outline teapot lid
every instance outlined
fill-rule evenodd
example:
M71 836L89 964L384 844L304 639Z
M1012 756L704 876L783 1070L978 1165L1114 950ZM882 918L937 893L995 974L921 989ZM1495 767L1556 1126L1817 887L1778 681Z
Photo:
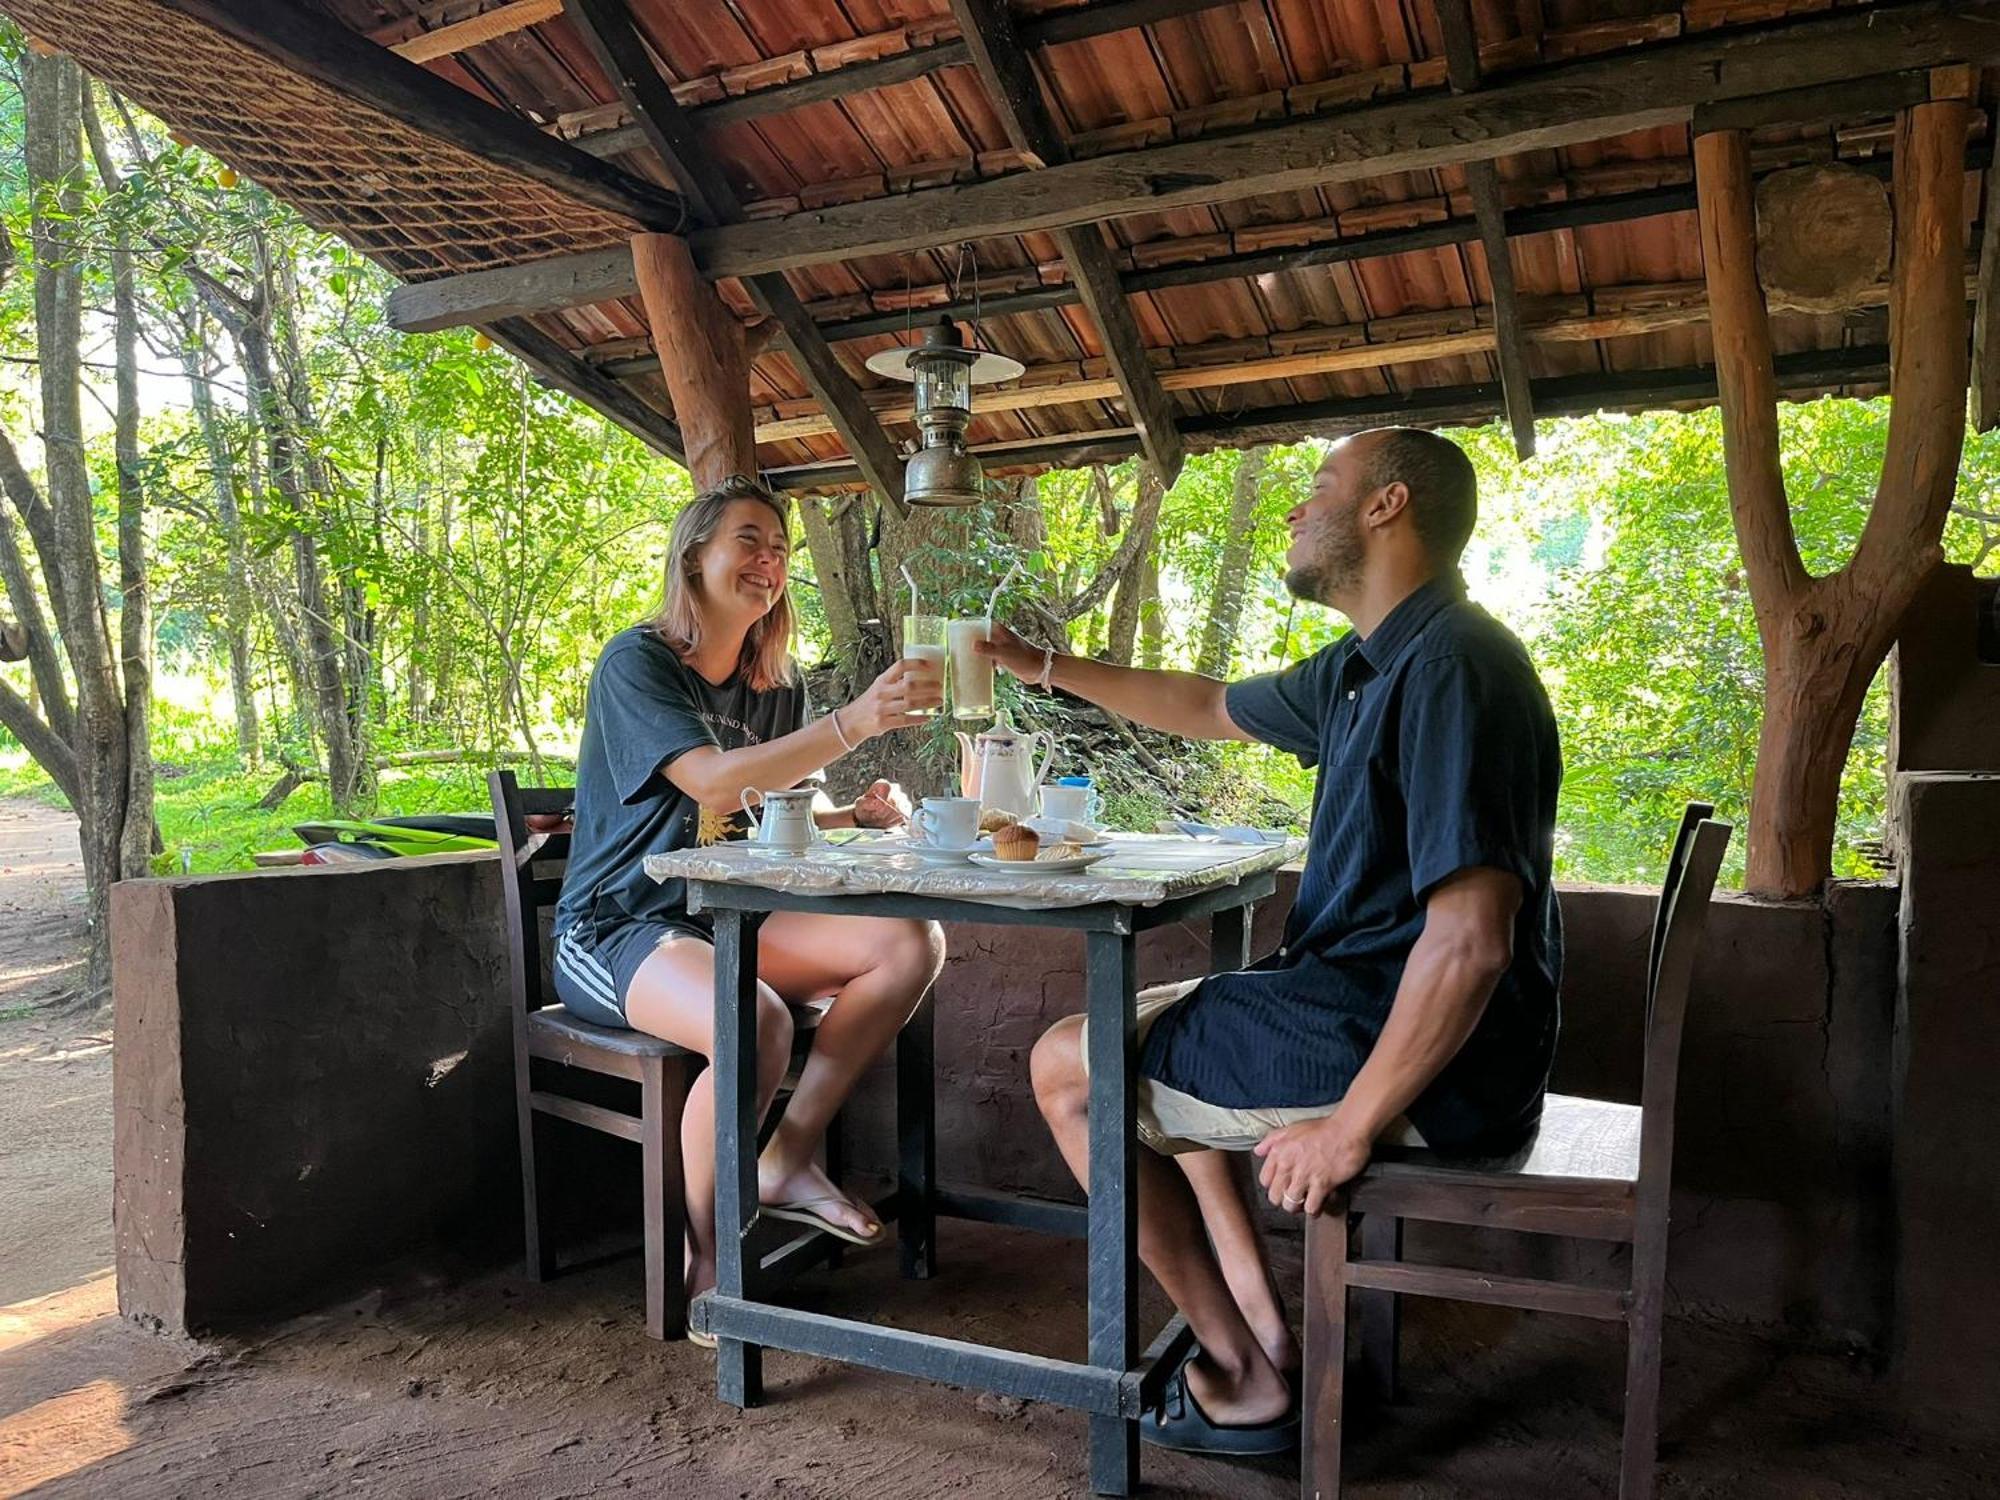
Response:
M1012 723L1007 710L1004 706L996 706L994 720L990 727L980 732L976 739L982 743L990 742L1003 744L1015 742L1020 736L1020 732Z

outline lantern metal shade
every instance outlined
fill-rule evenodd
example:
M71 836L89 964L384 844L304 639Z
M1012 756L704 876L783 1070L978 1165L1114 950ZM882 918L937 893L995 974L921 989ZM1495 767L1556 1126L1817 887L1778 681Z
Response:
M966 347L960 329L946 316L927 330L922 345L883 350L869 357L865 365L874 373L915 383L914 412L923 442L906 463L904 499L914 505L958 506L978 504L984 497L984 476L979 460L966 449L965 437L971 418L972 386L1020 377L1025 367L1008 357Z

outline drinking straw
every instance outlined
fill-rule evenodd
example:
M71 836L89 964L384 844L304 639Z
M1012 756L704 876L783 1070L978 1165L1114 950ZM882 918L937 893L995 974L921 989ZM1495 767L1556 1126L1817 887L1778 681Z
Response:
M901 566L901 571L910 590L911 596L911 605L910 612L913 617L921 614L919 595L917 587L906 563Z
M990 627L999 598L1007 585L1021 570L1021 563L1017 558L991 594L986 615L988 623L987 636L990 641Z

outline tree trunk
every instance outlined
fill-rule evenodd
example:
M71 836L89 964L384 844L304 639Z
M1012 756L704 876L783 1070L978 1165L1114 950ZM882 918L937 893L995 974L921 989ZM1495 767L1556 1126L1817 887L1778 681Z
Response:
M41 700L41 711L57 740L67 748L74 735L75 720L63 673L58 643L46 620L21 548L12 514L0 506L0 574L17 623L23 635L35 695ZM15 458L10 440L0 433L0 459L9 475L8 485L11 490L14 475L28 483Z
M114 315L114 452L117 488L117 539L120 581L120 665L124 691L123 714L126 739L126 781L118 879L142 878L148 874L158 838L153 819L154 777L150 738L153 673L153 632L146 556L145 495L139 448L140 407L137 368L138 314L129 230L121 221L114 231L111 251ZM81 90L82 117L89 144L107 193L117 194L123 188L94 107L88 80Z
M236 495L234 455L217 413L207 368L207 350L198 319L190 316L183 326L181 358L210 466L216 504L216 516L225 551L224 622L239 760L246 769L255 769L261 760L261 739L253 685L251 635L254 607L241 514Z
M1968 350L1963 282L1963 157L1969 110L1964 100L1939 100L1900 113L1894 158L1896 243L1891 302L1892 410L1882 480L1853 558L1837 573L1813 579L1799 557L1780 465L1773 353L1767 307L1756 277L1755 222L1748 143L1741 131L1706 133L1695 140L1696 175L1733 518L1765 656L1765 711L1751 796L1746 886L1753 893L1784 897L1813 895L1831 873L1840 781L1863 699L1911 600L1942 555L1938 544L1954 490L1964 434Z
M80 349L85 247L81 226L82 73L67 57L42 58L30 52L22 60L26 106L25 154L33 213L34 295L44 451L54 551L42 551L43 574L49 580L77 689L77 723L71 746L77 760L78 812L89 915L90 946L85 990L93 1002L109 992L108 888L119 876L128 792L129 740L116 663L105 616L81 410Z
M1164 612L1162 606L1158 550L1149 550L1142 562L1142 583L1139 600L1140 665L1151 670L1161 669L1164 657Z
M1242 452L1234 479L1230 511L1197 661L1197 671L1210 676L1227 676L1232 666L1243 611L1255 541L1255 517L1261 479L1267 462L1269 448L1261 446Z
M844 547L840 527L845 510L860 503L848 498L831 503L843 509L839 515L828 515L828 502L815 498L805 498L799 504L802 527L832 641L833 659L844 664L860 661L865 651L862 622L864 611Z

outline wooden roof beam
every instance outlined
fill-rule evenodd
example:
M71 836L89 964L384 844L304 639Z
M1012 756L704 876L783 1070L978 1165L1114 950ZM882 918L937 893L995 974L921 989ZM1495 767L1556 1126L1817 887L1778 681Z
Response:
M623 0L566 0L566 10L652 147L698 214L709 223L728 224L741 219L741 201L700 141L697 130L653 62ZM753 302L783 333L805 382L828 415L869 483L898 511L903 510L903 463L894 445L781 271L749 275L744 282Z
M676 423L640 398L634 392L581 359L525 319L507 317L482 328L493 340L539 373L545 383L585 403L650 446L684 466L686 462L684 438Z
M1529 369L1497 164L1489 158L1466 162L1465 170L1478 233L1485 255L1493 297L1496 339L1495 352L1518 459L1526 460L1535 454L1536 438ZM1449 85L1455 93L1469 93L1481 87L1482 79L1475 25L1469 0L1435 0L1435 10L1445 41Z
M1427 426L1486 423L1502 412L1503 398L1497 383L1473 386L1430 388L1229 413L1200 414L1183 420L1183 433L1208 448L1339 435L1387 424ZM1587 415L1591 412L1714 402L1718 390L1712 366L1557 377L1535 382L1536 408L1549 416ZM977 446L972 450L991 468L1011 464L1057 466L1116 461L1137 452L1137 435L1126 431L1062 434ZM1889 352L1884 346L1868 346L1780 356L1777 365L1780 391L1802 393L1853 385L1884 385L1888 378ZM764 471L766 481L781 490L816 490L852 487L862 481L852 465L834 461Z
M535 179L590 205L624 216L647 228L673 231L683 227L687 214L679 195L643 181L561 141L345 27L310 5L272 4L268 0L162 0L167 5L275 61L290 72L313 79L402 122L494 164Z
M889 87L930 75L940 69L971 64L972 57L964 39L947 39L828 69L800 79L749 90L710 103L685 106L700 127L707 130L840 99L854 93ZM1015 30L1024 47L1034 49L1112 33L1239 3L1235 0L1108 0L1040 16L1015 18ZM633 149L642 142L636 126L627 124L582 133L574 138L578 148L603 156Z
M1056 230L1054 238L1080 299L1094 321L1130 421L1163 483L1170 486L1179 475L1184 456L1172 405L1155 374L1102 233L1094 223ZM980 78L1014 145L1050 167L1069 160L1069 150L1062 132L1044 102L1034 70L1015 31L1005 0L951 0L951 6Z
M622 247L429 280L396 288L388 299L388 319L399 331L418 332L481 324L494 318L546 313L633 297L638 292L629 254ZM1477 224L1466 218L1297 246L1248 252L1121 273L1124 294L1296 271L1466 243L1478 237ZM1692 183L1515 208L1505 216L1510 237L1522 237L1589 225L1627 222L1696 209L1696 193ZM1061 284L983 298L976 309L993 318L1071 305L1080 300L1073 285ZM904 331L915 315L895 310L819 323L822 333L833 342ZM973 317L976 303L969 297L921 308L922 317ZM1967 171L1985 170L1993 160L1991 142L1980 142L1968 150ZM621 356L612 374L621 376L657 368L656 361ZM1856 169L1887 178L1891 169L1886 157L1854 161Z
M1775 91L1812 88L1905 68L2000 61L2000 0L1917 0L1911 4L1843 10L1749 31L1722 31L1535 71L1471 94L1430 93L1173 144L1085 159L976 183L929 189L700 232L692 238L697 259L710 277L742 275L1225 201L1581 143L1642 129L1684 124L1704 105Z
M456 54L538 24L561 13L563 0L510 0L494 8L457 22L388 42L389 49L410 62L421 63ZM374 39L383 40L379 33Z
M1156 372L1167 392L1206 390L1492 354L1498 341L1495 327L1483 326L1368 340L1368 324L1341 328L1295 330L1350 341L1330 347L1223 362L1178 364ZM1607 308L1530 325L1524 330L1529 343L1559 344L1637 337L1707 323L1710 314L1704 292L1670 303ZM1025 411L1107 399L1118 394L1117 382L1081 375L1073 364L1030 367L1032 382L976 393L973 399L974 415ZM755 429L758 443L820 436L831 430L824 417L816 414L765 417ZM1889 302L1887 283L1865 289L1853 304L1855 310L1883 307ZM908 422L907 404L898 412L884 399L877 409ZM1204 346L1194 345L1173 353L1202 358ZM1444 309L1470 316L1471 309Z

